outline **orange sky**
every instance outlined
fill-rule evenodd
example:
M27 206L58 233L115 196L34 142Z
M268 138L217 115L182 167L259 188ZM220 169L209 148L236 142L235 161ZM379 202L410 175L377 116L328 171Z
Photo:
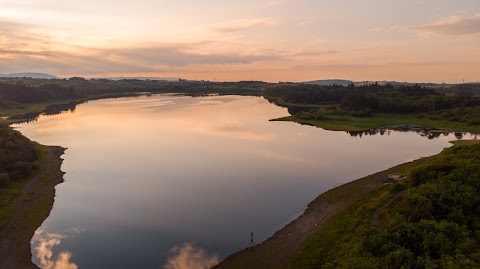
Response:
M302 81L319 79L338 78L357 80L380 80L449 82L480 81L480 2L463 0L420 0L391 1L371 0L359 1L293 0L195 1L191 0L167 1L139 0L134 2L106 0L102 1L86 0L79 2L52 0L0 0L0 73L29 72L43 72L65 77L77 75L88 77L129 76L181 77L189 79L228 80Z

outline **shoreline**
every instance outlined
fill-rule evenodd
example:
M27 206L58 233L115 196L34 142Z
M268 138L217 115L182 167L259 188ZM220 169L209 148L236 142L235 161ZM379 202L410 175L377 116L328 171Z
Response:
M280 268L289 268L293 260L306 244L313 235L327 226L335 217L340 215L349 207L366 195L387 185L382 181L388 174L397 173L401 173L410 168L419 165L440 155L441 152L435 155L418 159L410 162L404 163L388 169L350 182L330 190L320 195L309 203L303 214L275 233L269 238L261 243L237 252L227 257L217 265L212 268L217 269L221 269L226 268L230 269L243 268L255 269Z
M7 225L0 231L1 244L0 245L0 268L5 269L39 269L32 261L31 240L35 232L49 215L53 207L56 192L55 187L59 184L64 182L63 176L64 172L60 171L63 160L61 157L65 152L65 148L54 146L44 146L37 144L44 153L44 163L39 173L26 181L20 193L15 200L15 211L8 221Z
M469 133L476 134L480 134L480 127L460 123L456 123L441 121L425 120L412 118L412 115L403 114L397 115L390 115L384 114L365 118L353 117L348 117L344 119L316 120L300 119L292 115L284 117L272 119L269 121L276 122L293 122L298 124L316 127L331 131L358 132L365 132L377 130L392 129L417 131L426 130L438 132Z

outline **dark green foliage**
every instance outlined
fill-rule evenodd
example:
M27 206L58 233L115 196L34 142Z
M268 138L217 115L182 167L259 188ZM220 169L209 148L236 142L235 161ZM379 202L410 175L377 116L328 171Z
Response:
M10 174L12 179L17 180L25 178L31 175L33 171L33 164L29 162L17 162L10 166L9 165Z
M38 156L34 143L29 140L16 131L13 130L4 124L0 124L0 186L4 186L8 184L9 181L23 179L31 175L33 171L39 169Z
M382 223L373 227L369 222L372 214L360 214L362 208L367 207L373 197L363 201L354 209L336 222L335 238L328 238L333 230L324 232L322 239L330 243L313 243L308 250L308 255L296 261L297 267L304 268L447 268L480 268L480 144L466 146L456 146L447 150L438 157L412 171L410 184L399 184L402 188L391 186L388 191L395 193L406 187L401 199L396 200L382 216ZM345 234L338 233L343 226ZM311 250L315 244L319 246L316 250Z
M10 178L8 173L0 173L0 187L4 187L8 185Z
M10 102L19 103L36 103L49 101L62 100L68 99L76 97L75 92L72 87L63 87L57 84L44 84L37 87L33 87L27 86L21 83L13 84L0 83L0 99L4 106Z
M336 105L335 115L345 115L357 117L372 117L375 113L390 114L409 114L417 113L419 118L427 118L433 120L446 120L454 122L461 122L471 125L480 125L480 99L469 92L457 91L453 94L446 95L434 89L417 86L398 86L373 84L362 86L350 86L346 87L337 85L323 86L300 84L282 84L265 89L264 95L271 98L282 99L292 115L304 120L315 120L316 113L302 114L298 117L300 112L305 112L304 106L315 106Z
M298 115L296 115L299 119L303 119L307 120L311 119L318 120L329 120L331 115L335 114L334 113L325 109L316 109L312 108L307 111L302 111L296 114Z

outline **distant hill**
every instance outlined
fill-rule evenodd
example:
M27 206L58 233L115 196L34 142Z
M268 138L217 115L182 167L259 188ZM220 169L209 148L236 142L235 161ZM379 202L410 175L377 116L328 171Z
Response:
M358 87L359 86L367 85L376 83L380 85L385 85L390 84L394 86L398 86L402 85L407 86L418 85L424 87L434 87L447 88L453 86L453 84L448 84L426 83L414 83L408 82L386 81L356 81L337 79L330 79L326 80L317 80L313 81L303 82L304 84L319 85L323 86L328 85L334 85L349 86L347 85L353 84Z
M330 79L328 80L319 80L304 82L305 84L318 85L323 85L321 86L330 85L338 85L347 86L355 82L349 80L335 79Z
M144 80L161 81L179 81L179 78L173 78L169 77L165 78L155 77L103 77L99 78L93 78L96 79L105 79L117 81L118 80Z
M55 79L59 77L53 75L42 73L13 73L11 74L0 74L0 77L20 78L30 78L47 79Z

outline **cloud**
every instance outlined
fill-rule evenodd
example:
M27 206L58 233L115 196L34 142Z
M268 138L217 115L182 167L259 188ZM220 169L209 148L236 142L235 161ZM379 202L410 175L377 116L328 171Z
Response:
M0 18L0 46L10 48L20 46L26 46L31 43L41 43L45 44L51 41L49 39L47 36L35 33L34 26L27 23L13 21Z
M282 56L277 54L239 53L230 52L220 53L201 53L195 51L195 45L151 43L152 44L139 44L127 47L93 48L84 48L81 53L74 51L64 51L55 49L47 50L34 50L27 48L13 50L0 46L0 72L4 73L29 70L45 70L58 73L60 69L64 72L81 73L124 72L161 72L168 71L172 68L190 65L213 65L236 64L249 64L254 62L263 61L279 60Z
M134 59L142 62L142 64L161 64L171 66L182 66L192 64L246 64L258 61L270 60L278 58L278 55L270 54L236 53L212 53L196 52L196 44L191 45L179 43L175 44L149 43L151 44L141 44L137 46L121 48L105 49L103 53L107 52L125 60Z
M234 21L213 25L207 27L210 31L222 33L235 33L244 31L263 26L271 25L275 23L274 22L271 18L261 18L257 19L251 19Z
M445 19L434 21L428 24L421 25L415 26L404 26L384 27L380 27L372 29L374 31L392 31L411 32L415 33L420 36L424 37L441 36L457 36L475 34L480 34L480 13L476 14L476 15L469 17L452 16Z
M218 256L214 255L212 256L207 254L205 250L194 247L192 244L188 243L174 247L171 251L167 263L163 267L163 269L208 269L218 264L220 260Z
M337 51L324 49L317 43L308 43L303 46L289 49L253 48L242 38L235 38L241 32L276 23L271 18L262 18L232 21L203 27L198 30L207 31L206 36L195 41L169 42L147 42L132 44L110 43L92 46L73 44L67 39L39 26L0 18L0 73L31 72L42 72L62 76L71 76L75 75L88 76L137 73L142 74L147 73L180 76L184 73L201 72L222 69L227 65L237 68L258 63L285 62L300 58L309 58L322 55L337 53ZM248 45L242 46L242 41Z
M72 256L70 252L66 251L61 252L56 258L57 259L53 258L53 253L52 249L60 244L65 237L63 235L51 233L46 233L42 230L38 230L32 240L36 242L37 246L35 247L36 255L42 268L45 269L78 269L78 266L70 261Z
M53 36L38 33L33 26L4 19L0 19L0 73L10 73L24 71L35 71L59 74L81 74L147 72L169 72L173 69L190 65L237 65L250 64L254 62L280 60L283 56L278 53L263 51L233 51L228 48L231 43L226 43L227 49L222 51L216 49L219 41L213 41L209 40L193 42L149 42L127 45L121 45L89 47L67 44L64 40L56 41ZM217 30L225 32L240 31L268 23L269 19L258 19L232 23L221 26L217 25Z

